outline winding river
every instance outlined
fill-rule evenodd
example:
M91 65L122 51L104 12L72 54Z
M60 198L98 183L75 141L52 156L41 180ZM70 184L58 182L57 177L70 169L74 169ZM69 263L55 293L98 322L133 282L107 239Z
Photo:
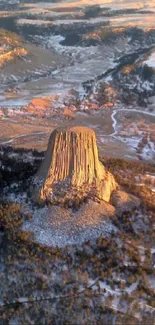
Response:
M120 109L122 108L118 109L114 109L111 115L111 120L113 131L112 133L107 135L108 134L102 134L103 137L116 137L120 139L122 138L117 136L118 128L118 124L116 116L117 116L117 113L122 112L132 112L143 114L143 115L155 117L155 113L148 112L137 109L125 109L125 108ZM24 134L17 136L2 142L0 142L0 145L5 145L13 143L16 140L22 138L24 138L36 135L44 135L48 133L46 132L31 132L33 133ZM14 123L18 121L12 120L8 120L12 123Z

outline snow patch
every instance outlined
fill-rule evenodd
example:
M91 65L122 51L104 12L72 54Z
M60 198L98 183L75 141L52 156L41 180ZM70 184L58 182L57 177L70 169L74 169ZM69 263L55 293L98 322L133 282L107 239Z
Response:
M145 62L144 60L144 64L145 64L150 67L153 68L155 68L155 52L153 52Z

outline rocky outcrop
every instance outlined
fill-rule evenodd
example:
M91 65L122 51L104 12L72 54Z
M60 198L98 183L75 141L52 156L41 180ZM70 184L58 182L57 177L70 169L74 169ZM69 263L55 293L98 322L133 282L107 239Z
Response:
M33 199L37 202L47 201L64 203L65 201L70 202L87 197L95 198L109 202L110 201L111 193L117 188L117 184L114 179L113 175L109 173L99 160L98 155L95 132L91 129L85 127L75 126L73 127L68 127L58 128L53 131L50 137L45 158L34 180L34 186Z
M132 210L139 207L140 203L140 199L131 194L129 194L123 191L117 190L116 190L112 193L111 198L111 202L114 207L115 205L116 210L118 213L122 213L127 211L131 211Z

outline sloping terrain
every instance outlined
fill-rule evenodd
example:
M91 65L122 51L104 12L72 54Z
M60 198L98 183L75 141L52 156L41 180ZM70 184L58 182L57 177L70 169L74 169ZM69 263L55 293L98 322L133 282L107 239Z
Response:
M53 210L54 218L49 214L50 207L46 206L42 208L31 206L30 198L25 195L32 181L32 177L36 172L45 154L30 150L15 150L9 148L1 148L1 164L0 168L1 188L4 198L8 196L9 202L0 201L1 240L0 263L2 283L0 289L0 317L4 324L25 323L52 321L60 325L62 321L77 324L86 324L97 318L100 324L109 322L118 324L125 320L127 324L145 324L149 318L151 325L154 321L154 276L153 272L154 262L154 192L151 188L155 172L154 166L149 164L131 163L121 160L102 158L103 163L115 176L120 185L128 192L138 196L143 203L137 208L131 211L123 210L116 215L112 210L108 217L101 218L101 207L96 201L95 205L88 205L88 212L86 217L87 227L82 226L84 221L82 217L83 207L76 206L73 214L72 210L68 213L65 207L58 206ZM55 243L60 248L43 246L34 243L35 238L31 235L32 229L21 231L22 224L28 225L35 221L43 222L44 218L48 225L47 229L38 229L37 242L48 245L55 237L44 236L44 232L51 236L50 230L54 222L59 230L59 237ZM73 226L75 215L81 228L82 237L77 245L71 246L72 242L77 240L74 227L72 226L68 238L70 244L64 247L64 235L59 224L67 224L67 220L71 218L71 224ZM97 239L91 236L91 240L82 243L81 240L91 234L92 228L96 229ZM89 213L98 206L98 214L94 214L94 218L90 219ZM64 220L60 219L58 214L55 220L56 208L61 217L64 212ZM58 307L60 313L56 312Z

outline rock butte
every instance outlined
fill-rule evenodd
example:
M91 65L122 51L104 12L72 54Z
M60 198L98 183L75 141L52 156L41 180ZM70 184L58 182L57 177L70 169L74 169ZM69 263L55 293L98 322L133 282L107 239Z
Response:
M39 203L49 201L55 203L63 203L67 202L71 204L76 200L86 198L86 197L95 198L109 202L110 201L111 193L118 187L112 174L106 170L106 169L99 160L95 133L93 130L86 127L76 126L71 127L63 127L55 129L52 133L49 140L48 146L43 163L42 164L34 179L34 183L33 200Z

